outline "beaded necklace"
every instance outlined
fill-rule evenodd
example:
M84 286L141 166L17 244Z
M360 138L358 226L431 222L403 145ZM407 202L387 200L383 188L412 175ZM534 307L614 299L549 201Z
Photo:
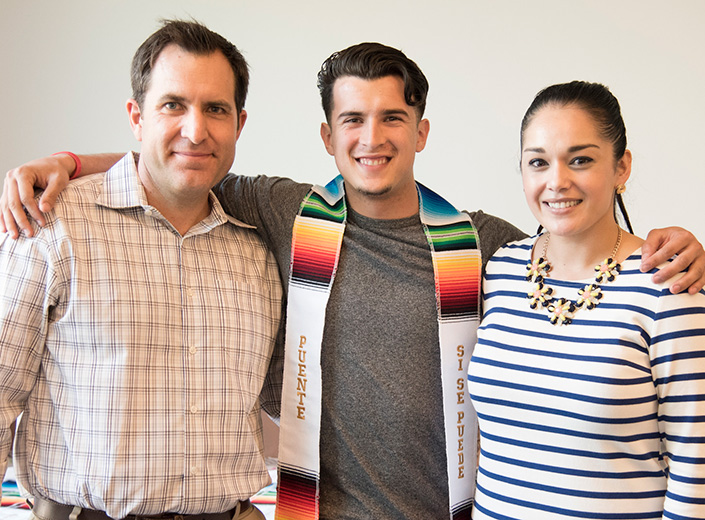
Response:
M546 254L551 234L547 233L541 257L526 265L527 273L526 278L532 285L532 290L527 293L530 309L546 307L549 313L549 319L553 325L567 325L571 323L576 312L580 309L585 308L590 311L599 304L603 294L600 284L613 282L620 271L622 266L615 261L622 239L622 229L618 227L618 235L616 243L610 257L605 259L600 265L595 266L596 275L594 283L586 285L578 291L578 299L574 301L563 298L553 299L553 289L544 283L552 266L548 261Z

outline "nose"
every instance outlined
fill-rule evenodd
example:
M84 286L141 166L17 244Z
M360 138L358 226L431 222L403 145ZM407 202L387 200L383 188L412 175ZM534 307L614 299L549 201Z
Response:
M194 144L199 144L205 140L208 134L207 123L206 116L197 110L189 110L183 117L181 129L181 136L189 140Z
M549 178L547 184L549 189L559 192L568 188L571 183L571 175L572 173L568 165L556 164L551 169L549 173Z
M360 139L360 143L369 148L374 148L384 143L385 141L383 126L380 122L373 120L367 120L361 130Z

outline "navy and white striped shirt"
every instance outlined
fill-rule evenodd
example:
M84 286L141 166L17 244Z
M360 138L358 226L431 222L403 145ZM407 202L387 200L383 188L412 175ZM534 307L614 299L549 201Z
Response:
M526 266L530 261L533 238L505 246L489 261L484 282L485 312L469 370L469 390L480 420L481 448L474 518L521 519L594 518L598 519L705 518L705 293L672 295L668 290L670 283L654 284L649 273L639 272L640 250L622 263L622 271L613 283L601 285L605 296L595 310L578 310L571 325L551 325L546 308L529 309ZM566 282L548 278L555 296L577 300L577 290L589 282Z

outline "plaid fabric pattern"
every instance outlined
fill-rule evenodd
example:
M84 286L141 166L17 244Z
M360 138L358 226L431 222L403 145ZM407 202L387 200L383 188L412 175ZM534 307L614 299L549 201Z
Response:
M246 499L270 481L261 455L260 393L275 401L281 389L281 373L265 380L280 324L281 287L275 260L252 229L227 216L211 193L211 214L182 237L148 202L138 179L133 156L129 155L105 174L91 176L69 185L47 222L34 239L0 237L0 460L4 463L10 451L10 423L21 413L15 457L19 481L31 492L62 503L102 510L114 518L137 514L221 512L233 507L238 499Z

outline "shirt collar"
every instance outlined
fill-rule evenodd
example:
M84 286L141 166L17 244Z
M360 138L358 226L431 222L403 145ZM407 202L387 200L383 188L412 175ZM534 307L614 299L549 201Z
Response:
M96 200L96 204L113 209L141 208L148 214L158 214L158 210L149 204L144 188L139 179L137 168L138 153L130 152L108 170L105 175L102 190ZM209 191L209 198L211 213L192 229L195 230L199 227L201 232L209 230L226 223L249 229L256 229L256 227L246 224L226 214L213 192Z

